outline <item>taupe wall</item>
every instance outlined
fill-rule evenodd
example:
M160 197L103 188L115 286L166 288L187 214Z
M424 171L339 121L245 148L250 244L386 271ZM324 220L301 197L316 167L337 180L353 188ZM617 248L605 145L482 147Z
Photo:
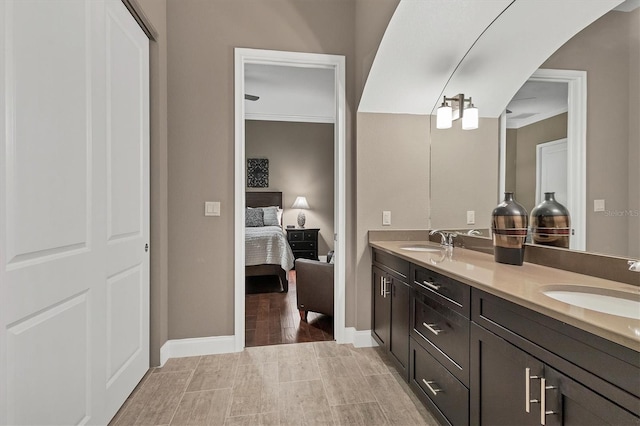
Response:
M640 217L627 215L619 216L593 211L593 199L605 199L607 211L628 211L638 204L638 190L630 191L630 186L638 186L637 162L629 160L638 149L638 118L640 114L638 107L638 39L640 35L640 8L633 12L612 12L597 21L568 42L546 61L540 68L587 70L588 99L587 108L587 202L586 210L587 232L587 251L624 255L640 256L637 248L640 237L638 224ZM634 246L636 250L628 254L627 249Z
M536 150L538 144L558 140L567 137L567 112L553 117L507 132L507 162L512 156L509 148L517 146L515 154L515 163L511 169L507 163L507 171L505 183L505 190L514 192L515 199L530 213L535 206L536 180ZM507 185L511 181L516 183L512 186ZM511 173L515 172L515 176L509 174L512 168Z
M355 325L357 330L367 330L371 328L371 258L368 243L368 231L383 229L428 229L429 194L429 116L398 114L384 114L358 113L357 200L357 273ZM382 226L382 213L385 209L391 211L391 226Z
M629 170L629 210L640 216L640 119L640 89L640 9L636 9L630 17L629 34L630 41L629 48L629 93L638 95L629 97L629 154L628 158ZM640 218L630 216L628 220L629 224L629 242L628 255L637 259L640 259Z
M269 158L269 187L264 189L247 188L248 191L270 190L283 192L284 215L283 225L297 225L297 215L299 210L290 208L297 196L305 196L311 207L305 212L306 220L305 228L320 228L318 245L319 255L325 255L329 250L333 250L334 218L334 125L323 123L304 123L246 120L245 125L245 140L246 158Z
M499 119L480 118L478 130L461 130L460 121L456 121L450 129L436 129L435 116L432 116L431 131L431 227L438 229L452 229L489 228L491 223L491 214L498 202L498 183L499 167L498 163L499 141ZM466 211L475 211L475 224L467 225Z

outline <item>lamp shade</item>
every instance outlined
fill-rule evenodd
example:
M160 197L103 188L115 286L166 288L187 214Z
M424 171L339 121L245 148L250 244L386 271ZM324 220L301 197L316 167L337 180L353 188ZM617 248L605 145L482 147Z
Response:
M301 209L308 209L310 208L305 196L298 196L295 200L292 206L292 208Z
M437 121L436 125L437 129L444 129L451 128L452 124L452 110L451 106L447 105L441 105L437 110Z
M478 128L478 110L472 103L471 106L465 109L464 108L464 113L462 119L462 130L472 130Z

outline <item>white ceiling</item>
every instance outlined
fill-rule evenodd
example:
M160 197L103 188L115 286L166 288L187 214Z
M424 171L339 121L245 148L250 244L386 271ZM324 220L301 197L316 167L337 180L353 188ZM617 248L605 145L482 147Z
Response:
M254 64L245 64L245 93L260 97L257 101L245 101L245 118L250 119L285 121L321 122L331 123L335 121L334 71L330 69Z
M433 114L445 94L450 97L460 93L471 96L482 117L498 117L518 90L535 70L556 50L571 37L612 8L620 4L622 0L517 0L513 1L467 0L401 0L382 41L366 84L358 111L421 114Z
M519 128L568 111L568 84L559 82L528 81L521 87L507 106L507 128Z

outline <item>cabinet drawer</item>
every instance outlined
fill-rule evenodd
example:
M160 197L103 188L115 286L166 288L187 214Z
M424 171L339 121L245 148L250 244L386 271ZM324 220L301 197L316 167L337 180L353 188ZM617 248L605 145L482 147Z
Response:
M302 241L303 239L303 232L297 231L288 231L287 235L289 241Z
M373 252L373 262L384 270L388 272L395 273L406 281L409 275L410 271L410 263L393 255L374 249Z
M295 250L297 251L293 251L294 256L296 259L301 258L309 259L314 260L318 260L316 251L302 250L301 251Z
M421 267L413 266L412 271L412 275L414 286L417 290L435 295L445 305L468 318L470 315L470 287L464 284L430 270Z
M468 384L469 378L469 320L426 295L415 292L414 296L412 336L439 361L451 371L462 382Z
M313 231L303 231L303 240L310 241L315 241L317 237L317 232Z
M316 243L314 242L304 242L306 241L301 242L295 241L290 241L290 246L292 250L315 250L316 248Z
M411 338L411 380L413 387L419 389L418 392L430 400L452 425L469 425L469 390L432 356Z

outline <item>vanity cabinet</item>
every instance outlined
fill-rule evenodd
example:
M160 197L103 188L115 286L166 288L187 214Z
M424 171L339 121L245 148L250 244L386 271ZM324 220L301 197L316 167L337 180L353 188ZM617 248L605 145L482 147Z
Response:
M484 425L623 425L640 424L640 372L638 353L527 309L474 289L471 334L471 424Z
M411 351L410 366L410 385L416 394L431 410L443 424L465 425L469 423L469 337L470 287L428 269L412 265L411 270L412 281L410 347Z
M374 338L382 347L386 348L396 368L405 380L408 381L409 347L409 328L410 314L409 309L411 289L407 281L411 265L406 261L379 251L374 250L373 257L374 266L372 268L372 334Z
M640 425L640 356L638 352L450 278L423 266L412 264L389 253L373 249L373 337L387 349L399 372L407 378L413 391L442 425Z

